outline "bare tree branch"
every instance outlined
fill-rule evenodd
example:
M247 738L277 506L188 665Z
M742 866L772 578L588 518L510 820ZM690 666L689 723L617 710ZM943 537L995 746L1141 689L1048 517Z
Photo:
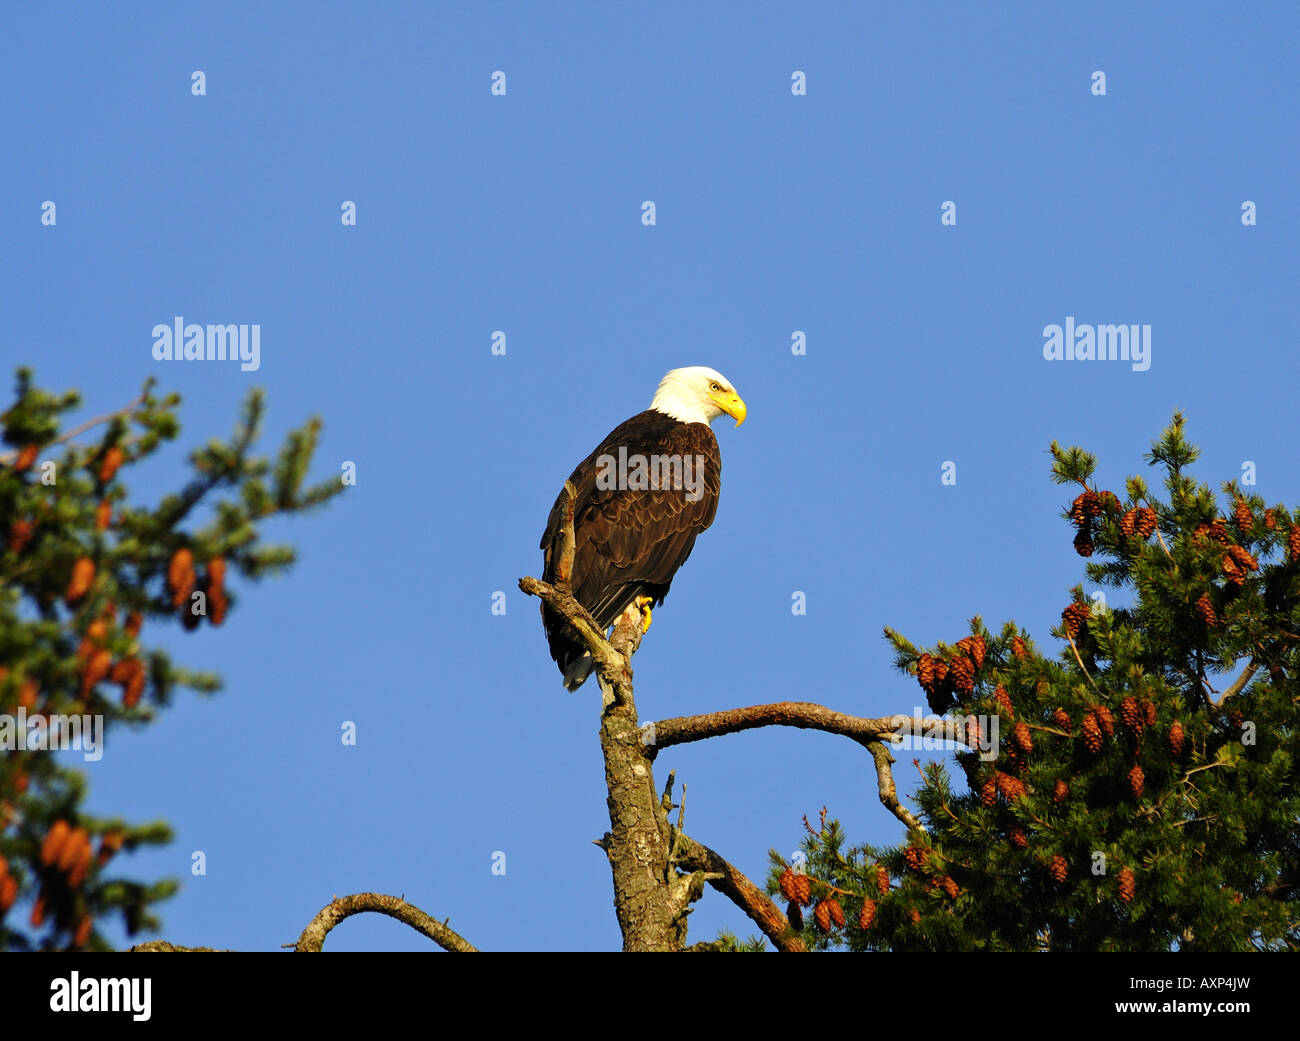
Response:
M872 719L852 716L813 703L797 702L780 702L728 710L686 717L676 717L652 723L647 726L648 742L655 751L675 745L766 726L783 726L824 731L848 737L862 744L880 740L906 727L912 728L925 725L923 720L902 714Z
M297 952L321 952L326 935L340 922L355 914L369 912L381 913L400 920L428 937L447 951L464 953L477 952L476 948L452 930L423 911L399 898L377 893L361 893L333 900L317 914L304 930L294 947Z
M705 872L709 884L734 902L763 932L779 950L787 952L806 952L807 948L798 934L794 933L786 916L743 873L714 851L677 830L673 835L676 846L676 865L690 870Z
M894 760L884 742L887 737L900 732L924 733L928 721L905 714L872 719L850 716L813 703L782 702L688 717L678 717L653 723L644 728L645 739L652 747L651 759L661 748L755 728L776 725L819 730L848 737L865 747L872 755L877 775L879 796L883 805L909 828L924 828L919 819L902 805L898 798L891 768Z
M1212 700L1209 702L1216 707L1220 707L1230 698L1240 693L1260 667L1260 661L1253 659L1237 678L1223 693L1217 702Z

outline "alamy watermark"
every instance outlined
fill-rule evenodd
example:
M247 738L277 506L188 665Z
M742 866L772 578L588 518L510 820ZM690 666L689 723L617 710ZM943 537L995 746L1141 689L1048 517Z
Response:
M921 706L915 706L913 716L891 733L891 741L897 747L910 750L942 750L963 747L976 752L981 761L990 762L998 757L999 716L958 715L949 717L923 716Z
M86 762L98 761L103 757L104 737L104 715L27 714L26 707L19 707L16 715L0 714L0 751L81 751Z
M629 455L626 446L619 446L617 457L606 453L597 457L596 487L600 490L684 490L686 500L696 502L703 497L706 459L703 455L653 454L648 456L638 453Z
M1147 371L1151 364L1151 325L1103 325L1075 324L1074 316L1066 316L1064 327L1054 324L1044 326L1043 358L1050 361L1130 361L1133 371Z
M260 324L246 324L234 325L185 323L182 316L175 316L172 325L160 324L154 326L151 333L153 339L152 354L155 360L163 361L226 360L241 362L241 371L256 371L260 366Z

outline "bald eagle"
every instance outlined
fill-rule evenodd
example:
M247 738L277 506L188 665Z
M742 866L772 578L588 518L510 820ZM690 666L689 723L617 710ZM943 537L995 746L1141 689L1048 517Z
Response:
M574 514L575 548L571 581L573 595L606 631L632 604L641 609L644 628L649 628L651 607L662 604L675 573L690 555L697 535L709 527L716 515L720 486L720 453L709 423L725 413L743 423L748 409L731 384L712 368L698 366L675 369L663 376L649 408L616 427L569 477L576 491ZM550 650L569 691L579 688L592 670L590 655L564 618L543 602L541 612ZM551 511L540 545L544 556L544 581L554 583L566 506L566 495L562 489Z

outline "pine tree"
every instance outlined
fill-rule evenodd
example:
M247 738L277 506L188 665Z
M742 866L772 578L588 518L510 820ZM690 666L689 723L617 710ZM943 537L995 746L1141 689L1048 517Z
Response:
M1096 458L1081 449L1052 447L1054 481L1082 489L1063 515L1076 532L1087 531L1089 582L1130 593L1132 606L1094 609L1076 586L1052 635L1060 651L1054 655L1011 622L995 635L973 618L969 635L987 648L970 690L945 689L953 712L999 721L997 759L987 763L969 749L953 753L966 784L954 784L944 763L928 763L915 798L923 825L894 848L848 848L837 822L826 820L803 841L814 898L834 890L849 925L803 932L810 946L886 950L1264 950L1296 948L1300 841L1296 706L1300 691L1300 551L1296 515L1227 481L1222 502L1186 472L1199 453L1185 440L1183 416L1176 414L1146 458L1164 471L1165 498L1158 499L1139 476L1127 480L1125 500L1095 485ZM921 650L888 629L899 667L932 693L935 661L952 661L952 647ZM879 865L897 882L886 893L877 888Z
M178 889L175 880L144 882L118 875L120 853L171 841L166 823L135 823L89 814L83 807L86 777L49 753L49 738L55 717L103 716L105 730L146 724L184 688L210 693L220 688L219 677L178 666L165 651L146 645L148 634L179 622L185 629L219 625L239 600L226 586L227 575L253 579L286 570L295 558L290 546L263 544L256 527L264 518L318 507L343 489L339 480L303 487L321 425L314 419L289 434L274 465L250 455L264 417L262 392L250 391L231 440L214 439L189 455L194 477L179 491L151 507L129 502L124 474L178 435L177 396L155 397L150 380L137 400L119 412L63 433L60 419L81 404L75 391L55 396L33 386L30 370L19 369L14 403L0 418L6 452L0 452L0 859L0 949L108 949L97 925L120 914L128 934L159 927L154 906ZM14 907L30 899L32 908L25 922L14 921Z

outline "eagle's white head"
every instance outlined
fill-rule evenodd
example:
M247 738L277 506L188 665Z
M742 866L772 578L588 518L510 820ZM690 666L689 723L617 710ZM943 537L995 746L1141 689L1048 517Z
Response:
M701 366L692 366L670 370L661 381L649 407L681 422L710 424L713 420L725 413L736 419L738 427L744 420L747 413L746 405L726 378L712 368Z

